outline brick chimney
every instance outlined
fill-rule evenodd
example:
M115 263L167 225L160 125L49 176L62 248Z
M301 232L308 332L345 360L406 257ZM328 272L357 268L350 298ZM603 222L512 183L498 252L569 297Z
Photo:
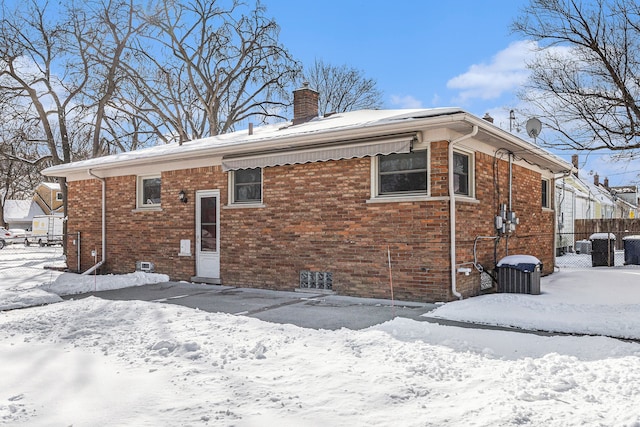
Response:
M609 189L609 182L608 177L605 177L604 180L604 184L603 184L605 188Z
M309 82L304 82L302 87L293 91L294 99L294 112L293 125L295 125L306 122L314 118L318 117L319 108L318 107L319 93L309 88Z
M577 170L579 170L579 158L578 154L573 154L571 158L571 160L573 167Z
M596 172L596 174L594 174L594 184L595 186L599 186L600 185L599 180L599 176Z
M491 123L494 123L494 118L487 112L482 118L487 121Z

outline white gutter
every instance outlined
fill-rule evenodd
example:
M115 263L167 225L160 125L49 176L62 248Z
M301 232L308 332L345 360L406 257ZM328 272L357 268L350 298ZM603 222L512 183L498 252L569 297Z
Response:
M131 167L142 165L159 164L169 163L178 160L189 160L203 158L252 155L265 150L289 150L304 149L308 145L341 142L347 144L354 140L364 141L368 138L379 138L383 136L396 137L398 133L407 134L412 133L416 134L426 127L436 127L440 125L460 121L466 114L457 114L458 120L452 119L452 116L434 117L400 121L399 123L387 122L373 126L343 128L281 136L273 135L269 137L234 141L223 143L202 144L202 140L185 142L183 145L169 148L163 151L156 147L111 155L97 159L92 159L49 167L41 172L46 176L67 176L73 173L83 172L89 168L96 171L106 171L114 168Z
M450 253L451 275L451 289L453 294L460 299L463 298L461 293L457 291L456 284L456 212L454 180L453 155L454 144L455 145L474 136L478 133L478 125L473 125L472 131L469 133L449 142L448 149L448 190L450 202Z
M102 201L101 224L101 236L102 246L101 261L98 262L93 266L86 271L81 274L83 275L87 275L92 273L103 265L106 261L106 180L92 173L91 168L86 171L89 175L101 181L102 193ZM80 270L80 265L78 267Z

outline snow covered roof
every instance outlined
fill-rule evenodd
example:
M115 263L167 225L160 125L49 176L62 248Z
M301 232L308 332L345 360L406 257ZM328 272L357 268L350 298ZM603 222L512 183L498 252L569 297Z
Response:
M6 222L31 221L35 215L42 215L44 213L40 206L32 200L6 200L4 206L4 218Z
M60 191L60 184L58 183L44 182L40 184L40 185L44 186L52 190L56 191Z
M467 134L475 124L480 128L477 139L500 148L506 147L518 152L519 157L525 157L527 161L554 172L571 169L571 165L548 152L458 108L435 108L430 109L382 110L362 110L335 114L317 118L297 125L287 122L255 127L251 133L246 130L189 141L182 144L173 143L55 166L45 169L42 173L47 176L68 176L83 173L85 177L88 170L98 171L154 163L202 158L249 155L270 150L300 150L314 144L342 142L348 144L355 140L374 137L389 136L404 132L419 132L427 129L446 128L457 134Z
M614 205L611 193L607 191L603 188L595 185L592 181L591 177L586 175L581 171L578 174L577 181L584 186L584 187L588 192L591 195L597 200L604 205Z
M623 193L632 194L637 192L637 188L634 186L616 186L611 188L613 191L614 189L616 193Z

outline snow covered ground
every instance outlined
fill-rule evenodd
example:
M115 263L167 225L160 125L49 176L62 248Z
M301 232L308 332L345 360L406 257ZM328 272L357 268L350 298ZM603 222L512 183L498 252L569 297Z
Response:
M342 330L334 331L305 329L291 325L272 324L248 317L211 313L160 303L107 301L95 297L0 313L0 425L201 426L493 426L640 425L640 345L600 336L563 336L545 337L520 333L451 327L399 318L363 331ZM639 337L640 269L627 267L589 269L564 269L542 280L542 295L489 295L443 305L430 315L444 318L548 329ZM0 302L7 292L61 292L61 288L93 290L114 283L136 285L143 280L140 275L110 276L105 280L64 274L49 286L25 273L21 283L0 284ZM4 255L0 252L0 271L4 271Z

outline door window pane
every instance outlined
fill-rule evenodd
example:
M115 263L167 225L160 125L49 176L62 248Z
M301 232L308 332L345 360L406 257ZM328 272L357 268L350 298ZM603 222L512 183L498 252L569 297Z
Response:
M217 197L202 197L201 202L200 216L201 222L201 251L210 251L214 252L217 251Z

